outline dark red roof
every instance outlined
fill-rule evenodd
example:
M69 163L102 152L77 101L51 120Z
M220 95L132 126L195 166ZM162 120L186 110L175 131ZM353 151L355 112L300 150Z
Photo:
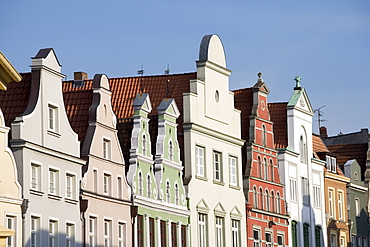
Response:
M241 111L241 137L248 142L249 140L249 129L250 123L249 118L251 114L253 105L253 93L252 88L246 88L244 89L234 90L234 107L239 110Z
M285 102L281 103L268 103L268 107L270 115L270 118L273 123L275 149L286 148L287 148L288 144L287 127L287 104L288 103Z

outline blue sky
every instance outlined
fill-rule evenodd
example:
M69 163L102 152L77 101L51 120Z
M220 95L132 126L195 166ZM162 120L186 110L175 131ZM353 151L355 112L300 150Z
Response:
M291 1L284 0L256 1L120 1L84 1L2 1L0 11L0 49L19 72L28 72L32 57L42 48L53 47L62 66L62 73L72 80L74 71L86 71L91 79L95 73L105 73L109 77L135 76L143 63L145 75L163 74L169 64L171 73L195 72L195 62L198 58L199 44L205 34L218 34L223 42L227 60L227 67L233 71L230 80L230 89L235 89L253 86L256 81L258 72L262 72L264 80L270 89L269 102L277 102L288 101L295 85L294 76L298 75L302 77L301 85L306 88L313 108L323 107L323 125L327 126L329 135L353 132L370 127L370 0L330 0ZM313 128L314 132L318 133L317 118L315 115Z

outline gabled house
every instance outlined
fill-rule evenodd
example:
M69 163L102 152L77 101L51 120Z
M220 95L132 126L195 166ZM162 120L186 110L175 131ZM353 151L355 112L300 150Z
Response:
M81 196L80 201L82 213L82 238L84 245L91 246L132 246L131 201L131 189L127 182L125 171L125 164L116 128L117 120L112 108L111 99L111 93L108 79L106 75L97 74L92 81L87 82L92 85L90 90L81 90L73 85L73 82L64 82L64 100L69 118L72 126L78 134L82 144L81 151L81 156L87 163L82 167Z
M301 246L326 246L327 242L326 234L323 234L326 224L324 202L324 172L325 162L318 159L313 156L312 132L312 121L313 111L305 89L300 84L300 78L296 76L296 85L293 93L288 103L272 103L268 105L271 119L274 123L274 135L275 147L278 152L279 172L281 177L281 181L285 187L285 199L287 203L287 212L290 216L289 223L289 245L294 247Z
M23 78L24 82L14 87L10 85L8 94L2 95L2 100L6 115L6 122L11 122L11 145L17 165L19 182L22 186L22 195L25 200L23 207L23 246L73 245L80 246L81 242L81 226L79 204L79 182L81 178L81 168L85 163L80 157L80 144L76 134L70 126L64 107L62 91L62 80L61 67L53 49L41 49L32 60L32 74L26 74Z
M1 183L0 190L0 246L6 246L11 247L20 246L22 243L22 213L21 209L22 201L22 189L20 184L18 181L18 174L14 156L8 145L8 135L10 128L5 125L5 119L1 109L0 110L0 179ZM6 90L9 84L13 81L16 83L20 82L22 77L20 75L2 53L0 51L0 91Z
M251 88L247 88L234 91L235 107L241 111L241 120L242 138L248 141L243 147L243 187L247 203L246 211L248 246L263 246L262 243L266 246L289 246L288 237L288 217L286 210L284 188L281 182L278 167L277 152L274 146L274 130L267 105L267 97L270 91L262 78L262 73L258 73L259 77L257 83Z
M326 222L328 245L341 247L348 246L350 241L349 237L347 196L347 185L350 180L343 173L336 161L336 156L328 150L319 135L313 134L313 149L315 157L327 162L324 171L325 198L328 200L325 200ZM316 194L314 194L314 199L315 201Z

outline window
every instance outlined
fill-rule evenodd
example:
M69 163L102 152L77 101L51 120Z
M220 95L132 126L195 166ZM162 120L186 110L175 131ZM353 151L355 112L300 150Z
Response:
M146 155L147 147L147 142L146 137L144 134L142 138L143 139L142 142L142 151L143 155Z
M264 209L264 201L262 188L260 188L259 192L260 196L259 195L260 200L259 198L260 205L260 208L263 209Z
M170 184L168 180L166 183L166 200L169 204L171 202L171 198L170 193L171 192L170 189Z
M294 179L290 179L290 197L291 201L297 201L297 181Z
M232 232L232 247L239 247L240 245L240 238L239 234L240 236L239 227L239 221L237 220L233 220L231 221L232 225L231 223L232 229L231 228Z
M268 172L269 168L268 170L268 164L266 158L264 158L264 179L267 180L268 178Z
M138 247L143 247L144 245L144 232L143 217L142 215L138 215L137 218L137 233Z
M273 246L272 241L272 236L270 232L266 232L265 235L266 245L264 246L268 247L272 247Z
M183 225L181 227L181 247L186 247L187 241L186 231L186 227L187 226Z
M271 181L274 181L274 167L273 162L274 161L270 160L270 171L271 169L270 173Z
M330 156L326 156L326 167L328 171L331 171L331 160Z
M151 178L149 174L147 177L147 194L148 198L151 198L151 193L152 195L151 191L152 193L151 182Z
M284 244L284 236L282 235L277 235L277 239L278 247L282 247ZM315 245L318 247L321 245Z
M255 186L253 189L254 203L254 207L257 208L258 208L258 199L257 190Z
M200 176L204 177L205 175L204 158L204 148L199 146L196 146L196 161L197 175Z
M360 217L360 203L359 198L356 198L355 201L355 208L356 216L359 217Z
M330 246L332 247L336 247L336 235L332 235L334 234L330 235Z
M266 146L266 128L264 124L262 126L262 145L265 146Z
M276 205L277 211L275 212L279 213L282 213L281 209L281 205L280 196L279 192L277 192L276 197Z
M171 225L171 238L172 236L171 240L172 244L173 247L177 246L177 228L176 223L172 222Z
M357 236L357 245L358 247L362 247L362 240L361 236Z
M165 246L163 247L167 246L167 235L166 226L166 222L161 220L160 223L160 228L161 242L161 246Z
M39 217L31 216L31 233L30 246L33 247L40 247L40 219Z
M222 166L221 153L219 152L214 151L213 154L214 172L214 179L217 181L222 181Z
M103 158L106 159L110 160L111 158L111 144L110 140L104 138L103 141Z
M333 190L329 189L328 197L330 198L328 198L329 202L329 217L334 218L334 197L333 199L334 194Z
M103 179L103 185L104 193L105 195L109 195L110 197L111 193L111 175L105 173Z
M178 205L179 205L180 196L179 193L179 187L177 183L175 185L175 204Z
M143 195L143 181L142 174L143 173L139 172L138 177L138 187L139 195Z
M125 247L126 245L126 227L125 223L119 222L118 225L118 247ZM154 233L154 228L153 231Z
M363 247L367 247L367 238L365 237L363 237ZM344 238L344 237L343 236L343 238Z
M321 201L320 197L321 195L320 191L320 187L316 185L313 186L314 197L313 195L314 202L313 202L315 207L320 207L321 205Z
M303 233L304 243L304 247L308 247L310 246L309 243L309 237L310 239L309 232L309 225L306 223L304 223L303 226Z
M59 177L58 170L53 169L49 169L49 194L53 195L57 195L58 193Z
M302 185L301 183L302 188L303 204L308 205L309 205L310 201L309 187L308 178L302 177Z
M169 160L172 161L173 161L174 151L173 152L173 148L174 150L173 145L171 140L169 143Z
M306 142L303 137L302 135L300 138L299 146L300 150L300 161L303 163L307 163L307 147Z
M291 223L292 239L292 247L297 247L298 245L297 246L298 241L297 236L297 223L296 221L292 221Z
M58 242L57 239L57 230L58 228L57 221L51 220L49 220L49 247L57 247Z
M94 192L97 193L98 188L97 184L98 186L98 172L95 168L93 171L94 186Z
M39 191L41 190L41 166L37 164L31 163L31 189Z
M111 221L105 219L104 222L104 247L110 247L111 245Z
M74 246L75 238L75 229L73 224L67 223L66 226L66 247L72 247Z
M315 240L316 246L319 246L317 247L321 246L321 227L317 226L315 228Z
M339 218L340 220L344 220L344 211L343 206L344 208L343 199L344 199L343 196L343 192L339 191L338 194L338 208Z
M154 218L149 218L149 247L154 247L155 245L155 227Z
M66 174L66 198L71 199L75 199L75 186L76 188L75 181L75 176L71 174Z
M223 233L224 235L223 222L223 218L221 217L216 217L216 247L223 247L224 245L224 238Z
M207 236L206 219L206 215L204 214L199 213L198 216L198 227L199 247L206 247L207 245Z
M340 239L340 247L345 247L345 237L341 236ZM365 247L365 245L363 246Z
M275 202L275 198L274 193L275 192L271 191L271 212L276 212Z
M265 206L266 204L266 211L270 211L270 204L269 193L267 189L265 192L265 197L266 201Z
M253 247L260 247L260 231L256 229L253 229L253 239L254 237Z
M356 246L356 239L355 235L352 235L352 237L351 246L354 247Z
M336 159L335 157L331 157L331 160L332 172L336 173L337 171L336 166L337 168Z
M236 186L238 185L237 178L237 158L235 157L230 156L229 158L229 162L230 170L229 169L230 175L230 185Z
M262 177L262 164L261 159L258 155L258 168L259 174L258 174L261 179Z
M49 122L48 127L50 131L57 132L59 131L58 114L58 108L56 106L49 104L48 107L49 118Z
M7 228L12 230L16 233L17 233L16 226L16 218L17 217L13 216L6 215L5 219L6 221L6 226ZM10 247L15 247L16 245L16 235L12 236L8 236L6 241L7 245L5 246Z
M118 193L118 198L121 199L122 199L122 178L120 177L117 178Z
M97 221L95 217L89 217L89 239L90 247L95 247L96 245L96 228L97 230L96 223Z

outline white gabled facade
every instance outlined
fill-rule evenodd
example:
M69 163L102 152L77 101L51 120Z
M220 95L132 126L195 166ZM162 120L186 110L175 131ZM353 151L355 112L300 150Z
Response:
M184 137L185 183L189 198L191 234L191 246L203 247L208 246L246 246L245 199L242 186L241 146L245 143L241 138L240 121L240 111L235 109L233 94L229 89L229 76L232 72L226 68L226 60L222 43L217 35L207 35L203 37L200 47L199 59L197 63L197 80L190 80L190 92L183 95L184 129Z
M80 158L80 144L76 134L70 126L65 110L62 93L62 80L65 76L60 73L61 68L53 49L41 49L32 60L32 85L29 103L23 115L17 117L12 124L12 136L11 145L18 167L18 177L22 186L24 199L29 201L28 206L24 208L23 235L23 246L58 246L65 246L69 243L79 247L81 243L81 226L79 204L79 184L81 177L81 166L85 163Z
M313 158L312 131L312 121L313 111L309 100L304 88L299 85L299 80L297 77L297 83L292 96L287 106L287 130L288 146L284 149L278 149L279 170L282 181L285 185L285 192L287 204L287 212L290 216L289 229L289 246L316 246L320 240L319 246L326 246L327 241L325 231L326 227L325 214L324 181L324 170L325 162L317 159ZM320 203L315 205L314 200L318 200Z

